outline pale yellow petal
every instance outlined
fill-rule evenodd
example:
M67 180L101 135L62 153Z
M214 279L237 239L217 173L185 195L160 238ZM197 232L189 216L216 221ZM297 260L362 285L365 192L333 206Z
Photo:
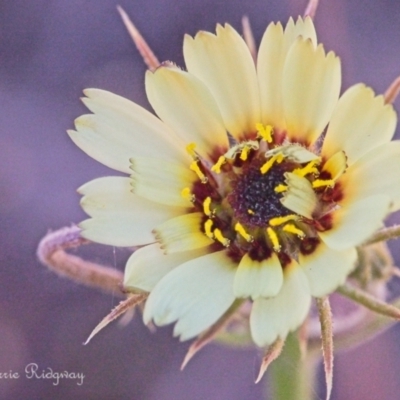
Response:
M195 143L197 152L204 156L211 153L215 147L228 148L228 138L217 104L208 88L194 75L171 66L162 66L154 72L146 71L146 92L150 103L159 117L175 131L186 144Z
M166 255L158 243L145 246L135 251L128 260L126 265L123 284L125 288L137 289L150 292L159 281L168 273L180 265L190 260L197 258L206 254L206 250L204 249L190 251L171 254Z
M285 173L287 188L283 195L281 202L284 206L295 213L310 219L313 217L313 213L316 209L318 202L316 195L309 181L305 178L292 173Z
M362 84L358 84L349 88L341 97L333 113L322 148L322 156L329 157L340 150L344 151L348 159L348 165L352 164L369 151L378 146L390 141L395 131L397 120L397 116L392 105L384 103L383 95L376 97L372 89Z
M374 195L353 203L349 203L332 213L332 229L319 233L319 235L326 244L333 249L342 250L350 248L359 245L373 234L377 230L382 227L383 221L390 211L390 198L385 195Z
M293 264L285 267L284 274L284 281L281 289L277 296L269 299L260 298L254 301L250 317L250 325L252 338L257 345L261 347L272 344L278 338L285 339L288 333L298 328L305 319L309 311L311 303L310 289L307 278L300 266Z
M184 41L184 57L188 71L204 82L213 95L217 102L226 128L234 137L239 138L247 134L255 132L256 124L260 122L259 103L259 92L255 67L250 52L242 37L227 23L224 27L217 25L216 35L206 32L200 32L193 38L186 35Z
M257 59L257 72L260 90L261 104L261 118L263 123L272 125L275 129L282 130L286 128L284 111L282 101L282 84L284 63L289 49L297 37L301 36L305 39L310 39L316 47L316 34L311 18L304 19L299 18L295 24L291 17L284 31L280 23L275 24L271 23L265 32L262 39Z
M326 54L321 44L316 48L310 39L297 38L289 51L285 62L283 74L283 103L288 136L293 140L311 144L315 142L328 123L338 99L341 85L341 70L339 58L332 52Z
M235 270L235 265L224 251L203 256L187 262L176 268L165 276L153 289L146 303L143 317L145 325L153 319L156 325L162 326L177 321L174 331L174 336L180 336L180 340L186 340L196 336L214 324L232 304L235 298L232 288Z
M67 131L76 145L96 160L111 168L124 172L129 173L129 159L134 156L153 157L176 160L184 162L189 158L184 151L184 145L174 133L161 121L143 108L128 100L106 91L95 89L88 89L83 92L87 97L83 98L83 102L94 114L82 116L75 120L76 131Z
M344 283L348 275L355 267L357 260L357 251L353 247L346 250L339 251L327 247L324 243L320 243L316 248L314 252L310 254L299 254L299 263L307 277L309 283L311 296L320 297L330 294L340 285Z
M132 193L130 179L123 177L107 177L96 179L87 183L77 190L82 195L81 206L92 218L81 222L82 236L95 242L117 246L131 246L147 244L156 241L151 231L159 224L182 213L182 209L158 204L147 200Z
M245 254L239 264L239 266L236 272L234 282L234 293L236 297L251 297L252 299L256 299L260 297L273 297L279 292L283 282L283 274L281 265L278 258L274 252L269 258L262 261L252 260L248 254Z
M182 197L181 193L184 188L191 187L193 183L197 178L196 174L187 167L177 163L158 159L137 157L131 160L131 170L133 171L132 180L132 189L134 193L155 202L177 207L190 207L191 203L186 198Z
M186 214L169 220L157 226L154 230L156 237L160 242L166 254L177 252L192 250L208 246L215 242L206 236L201 230L201 225L205 215L199 211L194 213Z

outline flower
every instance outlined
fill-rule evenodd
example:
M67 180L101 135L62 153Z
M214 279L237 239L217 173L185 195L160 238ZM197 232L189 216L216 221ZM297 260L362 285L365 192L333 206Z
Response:
M82 235L92 241L117 246L140 246L127 262L124 285L128 290L150 292L144 311L144 322L161 326L175 322L174 334L184 340L196 337L222 319L238 299L251 302L250 327L253 340L259 346L269 345L299 327L308 315L312 297L322 297L331 293L346 280L358 261L356 248L381 227L385 217L400 206L400 178L390 172L400 169L400 143L391 141L398 120L393 108L362 83L352 86L339 98L341 83L341 60L332 52L326 53L317 40L312 19L289 20L284 30L280 23L270 23L262 39L256 63L242 38L230 25L217 26L216 33L200 32L194 37L185 36L183 49L187 72L168 62L146 73L146 94L159 119L139 106L114 94L96 89L85 90L84 103L93 114L81 116L76 121L76 130L68 133L79 147L96 160L131 177L105 177L94 180L80 187L83 208L91 218L81 223Z

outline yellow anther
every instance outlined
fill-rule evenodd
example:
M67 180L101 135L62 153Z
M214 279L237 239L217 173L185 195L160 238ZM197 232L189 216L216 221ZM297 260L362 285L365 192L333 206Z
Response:
M303 177L307 175L312 173L314 174L318 174L319 172L316 166L320 161L319 159L318 159L310 161L306 166L305 166L301 168L298 168L294 170L293 169L293 173L301 177Z
M247 211L248 214L252 215L256 214L255 213L253 210L249 209Z
M248 155L251 149L249 146L244 146L242 150L240 155L240 159L243 161L246 161L248 157Z
M220 173L222 165L226 162L226 157L224 156L220 156L216 164L214 164L211 168L211 170L217 173Z
M272 142L273 129L271 125L264 125L261 123L257 123L256 125L256 129L260 137L267 142L270 143Z
M278 226L283 224L289 221L296 220L300 217L296 216L298 215L293 214L289 215L281 217L276 217L269 220L269 224L272 226Z
M194 150L196 148L196 144L194 143L190 143L186 146L186 150L189 155L194 158L197 158L197 156Z
M211 216L212 212L210 207L211 205L211 197L208 196L204 201L203 204L203 210L205 215L210 216Z
M197 161L193 161L190 165L190 169L196 173L198 177L201 181L202 183L206 183L208 180L208 179L201 170L199 166Z
M301 239L305 237L305 233L294 225L292 224L287 224L283 227L283 231L297 235Z
M285 192L288 188L288 186L281 184L280 184L274 188L274 190L276 193L280 193Z
M214 237L214 235L212 231L213 221L210 219L208 219L204 224L204 228L206 236L211 239L215 238Z
M228 247L230 243L230 240L222 235L222 233L220 229L216 228L213 233L214 233L215 239L219 241L224 247Z
M312 182L312 187L315 188L324 187L324 186L328 187L333 188L335 184L335 181L332 179L322 180L324 179L318 179Z
M275 162L277 163L281 163L283 161L284 157L285 156L281 153L278 153L274 155L265 163L263 165L260 169L261 173L264 174L268 172L272 167Z
M238 222L237 222L234 227L235 231L239 233L247 242L252 242L254 239L251 235L247 233L242 225Z
M281 245L279 244L279 240L277 235L275 231L272 228L268 227L267 229L267 233L269 238L272 244L274 252L279 252L281 249Z
M183 189L182 188L181 195L184 199L190 200L189 201L193 202L195 199L194 195L191 193L190 188L187 187Z

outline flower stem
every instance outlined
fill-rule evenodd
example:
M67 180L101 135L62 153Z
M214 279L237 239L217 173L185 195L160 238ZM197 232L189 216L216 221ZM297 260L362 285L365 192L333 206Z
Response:
M364 246L379 242L384 241L395 239L399 237L400 235L400 225L395 225L390 227L384 228L378 231L369 239L365 242L363 243L363 247Z
M301 353L297 336L291 333L286 340L285 346L280 357L270 366L270 378L269 382L271 387L269 393L270 399L277 400L313 400L315 391L315 373L319 358L314 354L309 353L305 355Z

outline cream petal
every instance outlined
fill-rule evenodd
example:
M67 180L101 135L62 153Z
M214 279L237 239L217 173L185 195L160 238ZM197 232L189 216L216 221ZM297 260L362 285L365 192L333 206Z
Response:
M185 167L180 164L159 159L138 157L131 160L131 169L133 170L132 181L133 192L138 195L155 202L172 206L188 208L192 206L189 200L181 196L182 189L190 187L197 178L196 174L187 167Z
M286 266L284 272L284 281L281 290L276 297L268 299L260 298L254 301L250 317L250 325L252 337L255 343L261 347L272 344L278 337L284 340L288 333L298 328L305 319L309 311L311 302L310 288L306 276L301 268L293 262L292 265Z
M209 155L216 146L226 150L228 146L228 137L216 102L208 89L201 81L191 74L171 66L162 66L154 72L146 71L146 92L150 103L159 117L175 131L186 144L196 143L196 150L203 156Z
M331 175L331 179L335 181L341 177L346 170L347 166L347 159L346 155L344 151L339 151L337 152L331 156L329 158L323 166L322 171L323 172L327 172Z
M126 265L123 284L125 288L137 289L150 292L163 277L180 265L190 260L197 258L206 254L205 249L177 253L165 255L158 243L148 245L135 251L128 260Z
M341 250L347 249L359 245L368 238L378 229L382 227L384 218L388 215L390 208L391 202L389 197L384 195L375 195L344 206L332 213L332 229L318 233L322 240L332 249Z
M374 148L391 140L395 131L397 120L397 116L392 105L384 103L383 95L376 97L372 89L362 84L358 84L351 87L341 96L333 113L322 148L321 154L327 158L339 151L343 150L347 156L349 165L353 164L355 161Z
M155 241L152 231L155 226L182 213L182 209L160 205L149 201L132 193L130 179L123 177L104 177L88 182L77 190L82 196L81 205L85 212L93 218L81 222L82 236L95 242L117 246L131 246L148 244Z
M246 253L243 257L235 274L233 290L236 297L251 297L253 300L260 297L271 297L277 295L281 288L283 281L283 274L281 265L278 258L274 252L268 259L260 261L252 260Z
M184 150L184 145L174 133L161 121L143 108L128 100L106 91L95 89L88 89L83 92L89 97L83 99L84 104L95 114L91 115L84 115L75 120L76 131L71 130L67 132L76 145L93 158L111 168L124 172L129 173L129 159L134 156L146 157L147 156L186 162L190 159Z
M236 264L227 256L225 250L203 256L185 263L176 268L165 276L153 289L146 303L143 318L146 325L153 319L156 325L162 326L177 321L174 331L174 336L180 336L180 340L185 340L195 337L216 322L231 305L235 299L232 288Z
M341 81L341 70L339 58L331 51L326 55L321 44L316 48L310 39L305 40L300 37L295 42L290 49L286 58L283 73L283 101L287 132L290 139L311 144L315 142L327 124L339 97Z
M311 295L315 297L321 297L330 294L340 285L344 283L348 275L354 268L357 261L357 252L355 248L351 248L342 251L338 251L327 247L324 243L320 243L312 254L299 254L299 263L308 279Z
M282 84L284 63L289 49L297 37L301 36L305 39L311 39L315 47L316 45L316 32L312 20L308 16L304 21L300 16L295 24L292 18L290 18L284 32L281 23L271 23L268 27L263 36L257 58L257 73L260 90L261 104L261 119L264 124L269 124L280 130L285 130L286 126L282 100Z
M285 181L288 187L286 191L283 193L283 197L280 202L287 208L292 211L307 218L311 219L313 214L316 209L318 202L316 195L309 181L305 178L292 173L285 173L286 180Z
M400 207L400 176L398 172L400 169L400 141L394 141L382 145L374 149L366 154L349 167L344 175L340 178L340 182L343 186L345 195L344 202L354 202L378 194L389 196L393 203L392 211Z
M157 226L154 230L155 236L160 242L166 254L197 249L211 245L214 241L206 236L201 230L201 225L205 214L198 212L194 213L186 214L168 220Z
M256 124L260 122L259 105L259 93L256 72L253 60L248 47L240 36L230 25L226 24L224 27L217 25L216 35L206 32L200 32L193 38L187 35L185 36L183 49L187 70L204 82L211 92L216 100L220 110L226 129L236 138L243 138L243 135L255 132Z

